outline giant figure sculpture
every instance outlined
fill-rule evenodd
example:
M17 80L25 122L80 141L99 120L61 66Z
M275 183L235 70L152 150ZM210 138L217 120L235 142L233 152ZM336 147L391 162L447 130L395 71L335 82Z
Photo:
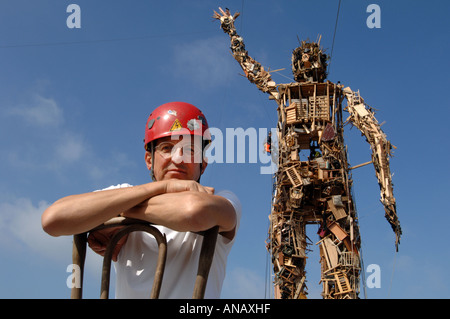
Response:
M358 298L361 267L360 247L361 243L356 207L353 201L351 171L347 159L347 150L343 140L344 124L349 121L360 130L370 145L372 152L372 161L363 164L373 163L380 188L381 200L385 210L385 216L395 233L397 250L401 234L401 230L397 214L389 163L392 147L374 116L374 110L365 103L360 94L343 85L326 81L328 57L320 47L320 39L316 42L302 41L300 46L292 51L292 69L295 82L284 84L277 84L272 80L270 72L248 55L242 37L237 34L234 22L240 13L231 14L228 9L215 11L213 17L220 20L222 30L230 36L232 54L242 68L248 80L256 85L259 90L269 94L269 98L277 103L278 120L277 127L278 148L277 159L278 170L275 174L275 182L270 219L269 237L267 243L273 265L275 298L301 299L307 297L306 275L305 271L307 242L306 224L318 224L321 270L322 296L329 299ZM349 117L344 121L343 111L348 111ZM347 106L343 108L342 103L345 97Z

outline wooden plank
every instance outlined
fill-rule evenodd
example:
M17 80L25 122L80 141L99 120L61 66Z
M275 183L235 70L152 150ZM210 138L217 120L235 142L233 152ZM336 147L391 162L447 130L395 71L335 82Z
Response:
M336 220L339 220L348 216L344 208L342 207L336 206L333 201L333 199L331 199L327 201L328 206L331 210Z
M348 234L334 221L329 224L328 225L328 229L341 241L348 237Z
M329 269L335 268L338 264L338 253L336 247L333 243L331 239L327 237L323 242L324 247L327 258Z
M302 179L296 168L293 166L290 167L286 169L286 173L289 179L294 187L298 187L302 185L303 185Z

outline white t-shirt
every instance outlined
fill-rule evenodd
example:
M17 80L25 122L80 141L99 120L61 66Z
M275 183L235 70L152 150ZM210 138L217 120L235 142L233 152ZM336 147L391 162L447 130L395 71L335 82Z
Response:
M138 299L149 298L153 282L158 256L158 248L157 243L153 236L145 232L134 232L129 235L126 243L122 248L115 263L116 275L116 298L129 298ZM160 294L159 298L166 299L188 299L192 298L198 267L199 256L204 236L189 232L178 232L163 226L154 226L167 236L167 256ZM208 278L205 294L205 298L220 298L223 281L225 277L227 258L233 244L239 226L241 214L241 205L236 195L229 191L222 191L215 194L229 200L235 209L237 220L235 235L231 241L219 234L217 240L214 256ZM131 185L123 184L115 187L126 187Z

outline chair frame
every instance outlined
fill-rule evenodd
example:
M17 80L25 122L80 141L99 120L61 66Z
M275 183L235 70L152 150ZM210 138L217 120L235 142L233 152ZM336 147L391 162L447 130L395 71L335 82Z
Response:
M155 277L150 294L150 299L158 299L163 279L164 272L167 254L167 245L166 236L150 223L146 221L136 219L121 217L115 217L101 225L87 232L73 235L72 263L79 266L80 272L80 283L79 287L74 286L71 291L71 299L82 299L84 270L88 233L106 228L117 227L122 227L111 239L107 246L103 259L100 299L109 299L110 274L112 257L114 249L120 239L124 236L135 231L144 231L154 236L159 247L157 265L155 272ZM203 299L205 293L207 281L214 254L218 233L218 225L212 228L203 232L196 233L204 236L199 259L197 275L192 296L193 299Z

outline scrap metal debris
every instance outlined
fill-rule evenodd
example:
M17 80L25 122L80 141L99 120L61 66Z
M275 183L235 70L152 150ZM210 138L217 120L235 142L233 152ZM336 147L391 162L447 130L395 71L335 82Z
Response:
M258 89L269 94L271 99L276 101L278 113L277 133L278 141L278 170L275 174L275 185L273 195L267 248L271 254L273 266L275 298L303 299L307 297L306 273L305 268L309 243L305 227L310 224L318 225L318 229L321 270L322 297L328 299L358 298L360 290L361 256L360 250L361 244L357 213L352 193L352 169L370 163L374 165L381 192L381 201L385 209L385 216L395 232L397 249L400 240L401 230L397 214L389 163L392 147L374 116L373 110L367 105L357 92L326 80L328 56L320 49L320 39L316 42L301 41L301 46L292 51L292 69L295 82L277 85L263 66L248 55L242 37L237 34L234 22L240 13L231 14L228 9L215 11L213 17L220 21L222 30L230 36L232 55L240 65L249 81L255 84ZM371 146L372 158L370 162L350 167L347 158L347 147L344 143L344 125L347 121L358 128ZM343 110L350 114L347 120L343 120ZM343 109L342 103L345 97L348 105Z

